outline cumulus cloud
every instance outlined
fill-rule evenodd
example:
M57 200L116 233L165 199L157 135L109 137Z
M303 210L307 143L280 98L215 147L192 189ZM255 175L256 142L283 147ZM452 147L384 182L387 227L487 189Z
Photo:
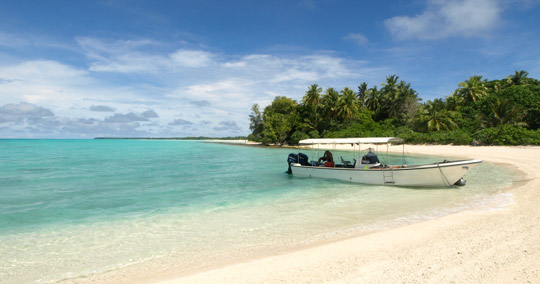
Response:
M500 23L501 3L497 0L453 0L449 1L435 0L429 1L425 10L420 14L413 16L398 16L386 20L385 25L395 38L399 40L414 39L429 40L433 40L457 36L474 37L485 36L486 33L494 29Z
M126 123L137 122L148 121L152 118L156 118L159 117L155 111L151 110L148 110L142 113L138 113L130 112L126 114L119 113L115 113L114 115L107 117L104 120L105 123Z
M145 39L127 40L111 40L95 38L77 38L79 51L85 53L85 68L58 61L46 60L23 61L12 65L0 64L0 106L22 101L50 110L56 115L41 119L41 124L29 124L27 119L20 127L40 129L44 132L54 133L56 137L72 137L82 133L115 136L139 133L146 135L169 136L171 131L188 128L196 135L209 135L224 131L247 134L249 122L247 118L252 104L257 103L263 107L271 102L275 96L287 96L297 99L302 97L307 86L315 82L324 87L341 87L366 80L366 76L379 77L387 74L366 69L364 62L342 58L330 52L313 53L295 57L268 54L226 55L208 52L203 49L180 47L168 48L168 44ZM175 120L179 112L191 119L191 126L180 120Z
M49 109L33 104L23 102L16 104L7 104L0 107L0 127L5 138L11 136L18 137L80 137L91 138L97 136L147 136L153 134L152 130L145 129L141 122L145 122L158 117L156 111L150 110L140 113L116 114L103 120L94 118L74 118L57 116Z
M141 113L141 116L148 119L151 118L158 118L159 116L155 111L150 109L151 110L143 111L145 112Z
M115 108L107 106L101 105L91 105L89 109L90 111L101 112L114 112L115 110Z
M220 121L217 127L212 128L216 131L226 131L232 133L238 133L242 131L235 121Z
M41 107L28 103L22 102L18 104L7 104L1 107L0 108L0 123L20 123L29 120L35 121L40 119L54 116L54 113L50 110L46 108Z
M174 121L169 123L169 125L181 126L192 125L193 123L189 121L182 119L175 119Z

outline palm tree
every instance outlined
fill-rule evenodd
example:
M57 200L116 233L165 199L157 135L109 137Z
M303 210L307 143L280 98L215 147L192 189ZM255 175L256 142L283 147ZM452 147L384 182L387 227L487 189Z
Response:
M528 72L523 70L519 71L516 70L514 74L512 75L507 76L507 80L509 84L514 85L522 85L527 83L527 77L529 74Z
M358 103L362 108L364 105L368 89L368 85L366 82L362 82L358 87L358 93L357 95Z
M338 116L339 102L340 99L339 94L336 90L332 88L327 88L325 93L322 97L321 100L325 116L333 120L334 121L336 121Z
M506 99L502 99L497 98L496 102L492 104L491 113L487 116L483 114L478 115L479 119L482 120L485 126L492 127L501 126L505 124L511 124L524 126L528 124L522 121L526 114L523 108L515 105L510 102Z
M509 75L506 79L507 80L493 80L486 83L486 86L488 90L488 92L495 92L499 91L504 88L508 86L509 82L508 79Z
M358 112L358 107L356 103L356 96L353 90L352 90L347 87L345 87L341 92L341 97L340 95L338 114L341 119L345 121L345 120L349 120L355 116Z
M476 75L477 76L472 76L467 80L458 84L459 87L457 91L457 95L461 97L463 103L469 103L476 102L480 98L487 95L487 90L486 83L487 81L480 76Z
M381 84L383 86L381 90L381 92L387 96L392 99L397 95L398 83L398 79L400 78L396 75L391 75L386 77L386 82Z
M381 108L381 94L379 90L378 91L377 86L373 86L375 87L369 89L366 93L366 97L365 104L368 109L375 112Z
M318 87L318 85L316 84L312 84L307 90L305 95L302 100L305 106L316 106L320 103L322 88Z
M393 109L394 109L398 99L398 81L399 77L396 75L386 76L386 82L381 84L382 85L381 92L382 96L384 100L384 104L382 104L388 117L391 117L390 113L392 108Z
M462 105L462 98L457 94L457 90L452 93L453 94L446 97L446 109L450 111L457 111L459 110L461 105Z
M416 91L410 87L410 84L401 81L397 84L395 92L392 99L387 100L388 116L391 118L396 118L400 116L403 112L406 103L415 103L419 101Z
M453 120L454 112L446 110L444 103L441 99L436 99L432 101L429 101L424 105L421 116L421 121L426 129L429 131L437 130L435 131L445 130L449 130L454 129L457 125Z
M321 94L322 90L317 84L313 84L307 88L309 89L306 92L306 93L302 99L302 102L305 108L305 111L307 111L307 115L304 116L304 125L310 130L317 130L319 125L320 119L321 116L319 112L321 99Z

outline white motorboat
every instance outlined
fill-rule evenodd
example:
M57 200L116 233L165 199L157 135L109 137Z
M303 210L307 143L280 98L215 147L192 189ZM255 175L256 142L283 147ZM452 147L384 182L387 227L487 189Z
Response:
M380 185L413 186L434 187L458 185L465 185L464 175L470 170L481 163L481 160L465 160L449 161L445 160L441 162L418 165L408 165L404 163L399 165L387 165L379 162L377 155L372 150L372 146L386 145L387 153L390 145L403 144L403 139L395 137L377 137L373 138L352 138L330 139L312 139L300 140L299 145L308 146L314 149L319 149L322 144L326 150L329 145L351 144L359 158L348 162L341 157L341 163L334 161L331 152L327 153L317 161L309 161L307 155L300 153L291 153L288 158L289 168L288 173L298 176L336 179L346 181L365 184ZM370 144L364 150L360 149L366 144Z

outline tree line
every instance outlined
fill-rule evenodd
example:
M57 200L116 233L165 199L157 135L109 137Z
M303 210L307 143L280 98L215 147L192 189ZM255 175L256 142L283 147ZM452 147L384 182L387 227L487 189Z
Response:
M540 145L540 81L528 77L527 71L516 71L512 74L502 79L488 81L481 76L475 75L458 84L458 88L448 96L424 102L410 84L403 81L396 75L387 76L382 84L370 87L364 82L359 85L356 91L347 87L339 91L332 88L322 89L316 83L309 86L300 102L284 96L278 96L262 111L257 104L253 105L249 116L251 133L247 139L268 144L297 144L299 140L310 138L366 137L395 136L403 138L409 143L466 144L495 145Z

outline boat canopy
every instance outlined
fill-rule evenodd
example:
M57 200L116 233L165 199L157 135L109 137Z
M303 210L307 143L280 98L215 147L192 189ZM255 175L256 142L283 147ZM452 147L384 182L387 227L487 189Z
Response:
M365 138L327 138L307 139L299 141L299 144L305 145L324 144L392 144L390 143L396 144L400 144L405 143L403 139L396 137L369 137Z

